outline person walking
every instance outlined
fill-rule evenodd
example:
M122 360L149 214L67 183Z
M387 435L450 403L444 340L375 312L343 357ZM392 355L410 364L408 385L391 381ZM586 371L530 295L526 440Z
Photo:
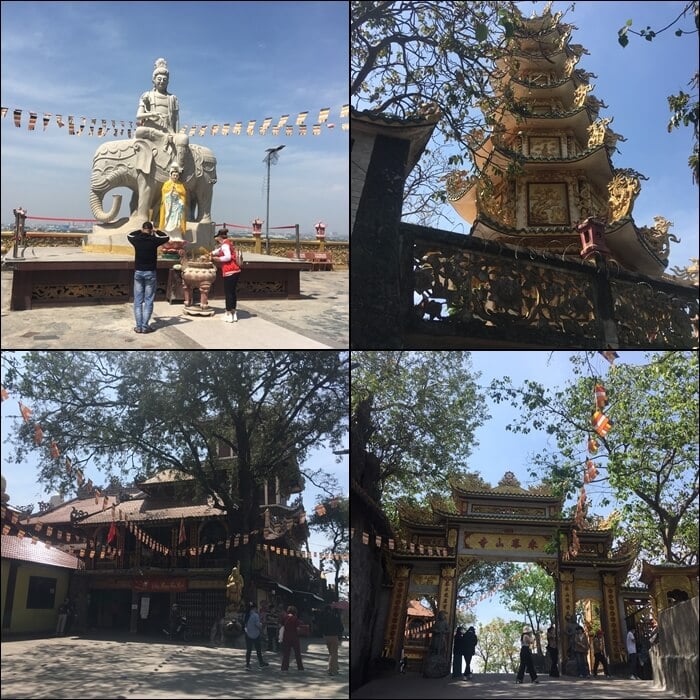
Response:
M279 615L277 607L274 603L271 603L267 612L265 625L266 627L267 651L274 652L279 651L278 637L280 624L279 619Z
M522 684L526 668L533 683L538 684L537 675L534 666L531 649L534 638L529 627L525 625L521 638L520 663L515 683Z
M156 291L157 273L157 250L159 246L170 241L169 236L158 230L154 234L153 224L147 220L142 226L141 230L132 232L127 235L127 239L135 249L134 278L134 313L136 325L134 329L135 333L150 333L154 330L148 325L152 314Z
M599 629L596 633L593 639L594 662L593 671L593 676L597 676L597 670L600 662L602 665L603 671L607 677L611 677L609 672L608 665L605 653L605 644L602 630Z
M559 678L559 639L557 633L557 627L553 622L547 629L547 654L549 657L549 675L553 678Z
M224 228L219 230L215 237L215 239L219 245L211 254L212 259L218 260L221 266L224 285L225 299L225 310L224 321L230 323L238 321L237 313L236 309L237 305L237 298L236 289L241 270L233 244L228 239L228 230Z
M72 627L76 617L76 609L72 600L69 596L66 600L67 601L66 606L67 613L65 629L64 632L65 636L69 636L71 632Z
M246 644L246 670L251 670L250 661L253 647L255 647L258 660L259 667L263 668L270 665L263 659L261 647L261 640L262 626L258 612L256 603L252 601L248 603L248 608L244 618L244 629Z
M56 631L56 636L64 636L69 613L69 606L70 602L68 597L66 597L63 602L58 609L58 615Z
M590 676L587 659L589 647L588 639L586 633L581 625L577 625L576 632L574 639L574 647L577 669L577 676L580 677L586 678Z
M466 665L465 668L465 679L470 680L472 675L471 668L471 663L478 641L474 627L470 626L467 630L464 639L464 653Z
M297 608L294 606L289 606L283 620L282 626L283 626L282 650L283 656L281 666L281 671L286 672L289 668L289 659L292 648L294 649L295 657L298 671L304 671L301 655L300 642L298 632L299 620L297 614Z
M327 604L323 610L319 622L320 631L326 643L329 654L327 671L328 675L338 675L339 671L338 656L338 650L343 631L342 621L336 611Z
M452 679L460 679L463 677L462 670L462 662L464 655L464 629L462 626L458 626L456 630L453 642L453 666Z
M628 633L626 639L626 647L628 656L630 679L638 680L637 671L637 648L634 628L630 626L628 629Z

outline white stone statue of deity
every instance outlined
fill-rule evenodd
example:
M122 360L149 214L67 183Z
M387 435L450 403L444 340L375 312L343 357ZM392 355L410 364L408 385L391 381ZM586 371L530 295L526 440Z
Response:
M136 138L143 138L154 141L162 148L174 150L175 159L182 171L184 167L184 161L189 142L188 137L184 134L179 134L179 103L176 95L168 93L169 73L166 60L162 58L158 58L155 63L155 68L153 74L153 89L143 93L140 98L136 118L139 125L135 132Z

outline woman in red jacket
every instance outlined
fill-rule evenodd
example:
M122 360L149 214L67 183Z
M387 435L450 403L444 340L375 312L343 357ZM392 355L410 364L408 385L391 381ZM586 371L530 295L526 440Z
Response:
M298 632L299 620L297 616L297 608L291 605L287 609L287 613L283 620L282 625L284 629L282 644L282 649L283 655L281 667L281 671L288 671L289 667L289 659L292 647L294 650L298 671L304 671L301 657L300 642Z
M215 237L215 239L219 245L211 254L212 258L218 260L221 264L224 286L226 309L224 321L229 323L238 321L236 310L237 303L236 290L237 284L241 269L238 263L236 253L233 245L228 239L228 230L224 228L219 230Z

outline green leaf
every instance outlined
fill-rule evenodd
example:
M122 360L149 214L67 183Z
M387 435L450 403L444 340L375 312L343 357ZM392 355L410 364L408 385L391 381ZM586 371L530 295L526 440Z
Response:
M618 42L623 48L627 46L629 42L629 38L627 36L627 28L625 27L618 30Z
M476 25L475 30L475 37L478 42L484 42L488 37L488 28L485 24L481 23Z

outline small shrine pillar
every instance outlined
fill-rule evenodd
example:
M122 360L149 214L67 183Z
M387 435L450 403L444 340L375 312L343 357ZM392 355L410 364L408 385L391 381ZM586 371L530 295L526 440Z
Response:
M397 566L395 571L394 582L391 598L389 614L387 618L382 655L387 658L393 658L398 662L403 642L408 596L410 566Z
M601 617L610 663L621 663L626 657L626 652L623 646L623 635L625 631L621 628L618 610L618 588L616 575L612 573L602 573L603 604L601 611Z
M326 225L320 220L315 226L316 233L316 237L319 242L319 251L322 252L325 250L325 235Z
M255 244L254 252L257 254L262 254L261 240L262 230L262 223L264 222L257 217L252 222L252 230L254 238Z

